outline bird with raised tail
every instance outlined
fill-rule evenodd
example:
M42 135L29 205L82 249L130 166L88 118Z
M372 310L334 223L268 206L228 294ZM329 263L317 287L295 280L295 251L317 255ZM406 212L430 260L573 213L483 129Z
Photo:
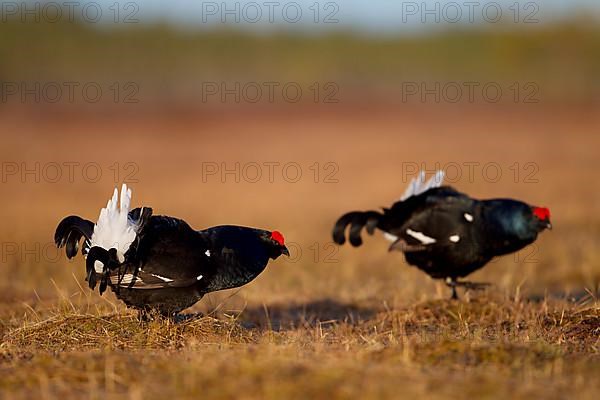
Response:
M350 226L348 236L351 246L357 247L362 244L361 233L364 227L370 235L377 229L383 232L384 236L392 242L388 250L402 251L408 264L415 266L435 279L444 279L452 291L452 298L457 299L456 286L475 289L486 285L457 280L483 267L493 258L517 251L534 242L540 232L551 228L550 213L547 208L532 206L521 201L510 199L477 200L457 191L452 187L442 186L444 171L439 171L426 182L424 171L412 180L402 197L389 208L385 208L381 211L356 211L345 214L338 219L333 228L333 240L341 246L346 240L346 228Z
M156 310L164 316L172 316L200 300L206 293L243 286L257 277L266 267L268 262L283 254L290 256L281 232L239 226L225 225L197 231L191 228L185 221L173 217L152 215L152 209L147 206L130 210L132 191L124 184L119 195L116 187L112 197L101 211L97 223L75 216L66 217L59 224L55 233L55 243L59 248L65 246L67 258L75 258L82 238L83 242L81 252L86 259L86 279L92 291L98 284L101 295L109 286L119 299L129 306L139 310L142 315L151 310Z

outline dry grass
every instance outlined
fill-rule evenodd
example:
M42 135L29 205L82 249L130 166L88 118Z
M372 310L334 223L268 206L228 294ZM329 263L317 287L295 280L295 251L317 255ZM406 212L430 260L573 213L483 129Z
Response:
M281 329L271 330L267 319L244 313L233 318L200 317L177 323L159 318L143 324L130 314L97 314L65 313L10 329L5 335L2 347L0 384L4 392L13 396L53 398L64 396L163 398L167 396L187 397L266 398L315 398L395 397L399 394L434 397L473 395L487 397L503 397L511 393L519 399L533 394L547 398L562 398L577 391L579 398L594 398L598 389L598 338L600 334L600 312L589 308L579 311L571 305L561 309L544 305L487 298L469 302L432 301L404 309L372 311L372 315L363 321L352 307L342 319L321 321L318 308L301 317L293 311L282 317Z
M10 179L3 184L2 242L21 245L16 255L3 247L0 290L0 396L7 398L181 398L292 399L399 398L596 398L600 388L598 283L600 279L600 208L595 182L598 163L598 115L581 110L484 108L480 109L378 108L365 110L302 110L291 113L264 113L159 116L147 114L101 118L92 115L27 117L7 111L2 114L4 141L0 151L1 160L20 162L97 162L105 168L101 181L91 184L77 177L73 183ZM156 212L183 217L198 228L227 222L279 229L304 252L296 262L277 260L254 282L241 290L210 295L187 312L200 313L179 322L157 319L143 324L110 294L100 297L83 286L83 260L69 261L47 249L56 222L69 212L93 218L115 182L108 167L114 163L135 162L139 167L133 202L153 206ZM384 205L396 197L404 185L401 174L402 162L426 162L431 169L436 162L497 161L506 175L495 184L476 176L455 183L456 187L481 197L510 195L552 208L555 230L541 235L535 256L504 257L472 276L474 280L495 282L487 292L466 295L461 302L447 301L447 289L406 265L398 254L387 254L382 238L371 238L362 249L340 248L327 263L329 230L337 215L348 209ZM298 182L221 183L217 178L202 183L201 169L203 162L299 162L305 177ZM539 167L537 185L512 180L509 168L513 163L535 162ZM315 163L336 162L338 184L315 183L308 167ZM322 249L315 255L314 242Z

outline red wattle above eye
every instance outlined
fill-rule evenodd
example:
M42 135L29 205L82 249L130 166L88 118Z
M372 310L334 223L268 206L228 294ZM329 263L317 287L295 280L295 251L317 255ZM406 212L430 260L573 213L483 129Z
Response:
M278 231L273 231L271 234L271 239L277 242L281 245L283 246L284 244L284 238L282 234Z
M533 212L535 216L541 220L545 220L550 218L550 212L548 208L542 207L534 207Z

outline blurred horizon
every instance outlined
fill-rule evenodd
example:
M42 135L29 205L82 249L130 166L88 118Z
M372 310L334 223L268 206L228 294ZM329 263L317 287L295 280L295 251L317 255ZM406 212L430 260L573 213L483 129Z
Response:
M125 2L87 1L77 2L2 1L0 11L0 109L12 104L43 106L86 104L95 107L112 103L128 111L138 104L199 108L266 105L315 103L331 109L331 104L345 103L440 104L515 104L528 107L537 104L596 104L600 98L600 3L588 0L570 1L432 1L316 2L307 0L278 2L227 1ZM102 99L88 97L90 86Z
M317 36L297 35L291 32L256 35L229 29L209 31L183 31L171 25L151 24L125 24L116 29L96 29L97 25L82 23L22 23L14 21L0 24L0 108L10 104L47 105L80 103L81 97L69 102L67 95L69 82L80 88L93 83L104 95L101 101L82 101L96 107L109 101L131 111L132 103L179 105L187 107L224 105L228 107L297 102L282 92L286 88L301 93L299 104L315 103L323 106L356 101L370 104L375 101L424 104L509 103L527 106L534 104L596 104L600 98L600 26L572 18L561 23L541 25L534 29L521 25L509 30L488 28L475 30L455 29L433 32L427 35L365 37L349 32L331 32ZM57 86L59 91L58 102L53 98ZM275 90L274 100L269 98L269 90Z

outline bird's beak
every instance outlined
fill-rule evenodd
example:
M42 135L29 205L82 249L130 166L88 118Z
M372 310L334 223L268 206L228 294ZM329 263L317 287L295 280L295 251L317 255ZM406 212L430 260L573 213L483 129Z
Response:
M289 257L290 256L289 249L288 251L287 247L284 246L282 251L282 255L283 254Z
M552 225L549 221L546 226L546 227L548 230L552 230Z

